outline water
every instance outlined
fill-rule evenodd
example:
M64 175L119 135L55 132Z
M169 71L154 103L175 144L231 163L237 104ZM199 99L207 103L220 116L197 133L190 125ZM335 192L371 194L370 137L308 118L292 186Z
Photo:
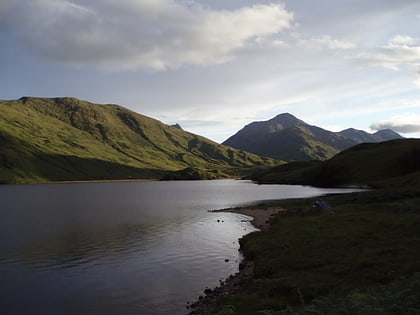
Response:
M243 221L244 216L228 213L209 213L209 209L217 209L248 204L263 200L299 197L307 197L344 190L278 185L259 186L246 181L223 180L219 181L86 183L11 186L0 186L0 314L186 314L186 301L194 301L206 287L215 287L221 279L237 271L240 258L238 239L255 229L248 223Z

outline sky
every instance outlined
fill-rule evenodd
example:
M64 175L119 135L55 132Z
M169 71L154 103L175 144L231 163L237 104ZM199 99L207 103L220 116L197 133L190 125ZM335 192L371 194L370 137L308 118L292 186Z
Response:
M288 112L310 124L334 131L339 131L350 127L370 132L390 128L406 137L420 137L420 0L285 0L281 1L215 0L0 0L0 99L17 99L23 96L52 97L70 96L100 104L118 104L168 124L178 123L186 130L221 143L250 122L268 120L279 114Z

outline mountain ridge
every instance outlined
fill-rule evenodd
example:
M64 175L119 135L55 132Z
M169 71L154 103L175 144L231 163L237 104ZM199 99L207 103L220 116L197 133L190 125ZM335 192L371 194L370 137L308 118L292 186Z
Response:
M96 104L70 97L51 98L23 97L17 100L0 101L0 181L8 183L13 182L26 182L123 179L158 179L191 168L206 178L217 178L229 176L241 176L252 168L279 163L273 160L221 145L203 137L187 132L175 126L170 126L150 117L145 116L116 104Z
M383 130L370 134L364 131L351 128L338 132L329 131L319 127L308 124L289 113L284 113L278 115L273 118L266 121L251 122L241 129L234 135L225 140L222 144L263 156L289 161L300 160L325 160L346 149L363 142L378 142L402 138L400 135L390 130Z

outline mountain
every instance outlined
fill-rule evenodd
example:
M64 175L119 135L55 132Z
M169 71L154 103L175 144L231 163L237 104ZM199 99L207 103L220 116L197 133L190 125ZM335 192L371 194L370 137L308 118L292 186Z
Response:
M354 128L350 128L337 133L343 136L356 142L356 143L373 142L380 142L403 138L402 136L390 129L386 129L378 131L375 133L371 134L364 131L355 129Z
M333 156L343 150L362 142L377 142L400 138L403 138L396 133L390 130L380 131L374 134L370 134L366 132L354 129L349 129L339 132L332 132L319 127L310 125L288 113L283 113L267 121L252 122L239 131L234 135L223 142L223 144L242 150L265 156L288 161L301 160L325 160Z
M362 143L341 152L332 158L326 161L319 161L293 162L275 167L268 170L262 171L253 175L252 179L261 183L270 183L299 184L329 187L338 186L360 186L383 187L395 186L396 187L413 187L420 186L420 139L399 139L376 143Z
M182 130L179 126L170 126L149 117L136 113L118 105L99 105L72 98L46 98L24 97L18 100L0 102L0 181L4 183L27 182L145 178L171 178L171 174L175 174L175 178L182 178L182 170L187 169L206 178L212 178L243 175L255 166L274 165L279 162L221 145L207 139Z

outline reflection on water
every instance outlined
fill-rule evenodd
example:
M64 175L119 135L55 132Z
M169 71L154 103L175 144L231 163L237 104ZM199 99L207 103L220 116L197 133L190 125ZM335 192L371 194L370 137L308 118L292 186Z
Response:
M240 205L258 200L317 195L324 191L308 187L276 186L259 186L240 181L227 181L70 184L60 185L1 186L0 239L0 314L88 314L92 313L125 314L184 314L186 301L195 299L206 286L216 286L219 280L237 271L238 262L241 258L238 252L238 238L254 229L249 224L240 220L245 217L229 213L210 213L206 210Z
M18 257L13 257L13 253L10 253L8 260L20 261L28 265L28 267L33 266L39 268L57 266L60 268L69 268L96 261L106 256L112 257L142 250L140 246L145 244L135 241L138 239L146 240L154 236L153 227L149 228L150 232L147 231L148 226L127 225L97 229L65 233L47 237L41 242L37 242L15 254Z

